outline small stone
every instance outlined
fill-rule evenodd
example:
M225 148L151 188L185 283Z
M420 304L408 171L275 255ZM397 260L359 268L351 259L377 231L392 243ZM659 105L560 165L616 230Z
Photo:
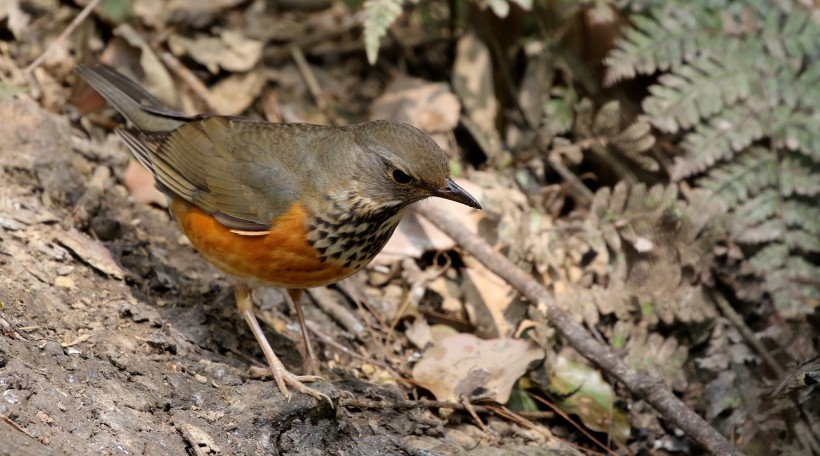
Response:
M373 365L364 363L361 367L361 369L362 373L368 376L372 376L376 371L375 367Z
M203 384L206 384L208 381L206 377L200 374L195 374L194 377L197 381Z
M75 285L74 281L71 277L65 276L57 276L54 283L58 287L68 289L73 289Z
M59 267L58 267L56 271L57 275L62 276L66 276L73 272L75 268L71 265L64 265Z

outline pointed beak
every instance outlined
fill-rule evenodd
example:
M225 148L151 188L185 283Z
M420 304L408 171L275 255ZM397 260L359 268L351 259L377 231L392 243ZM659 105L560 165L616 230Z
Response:
M483 209L479 202L462 188L450 179L446 179L446 187L436 191L435 196L439 197L463 204L476 209Z

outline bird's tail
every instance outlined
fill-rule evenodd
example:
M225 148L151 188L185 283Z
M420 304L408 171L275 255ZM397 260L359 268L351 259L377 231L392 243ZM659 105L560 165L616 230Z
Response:
M88 83L95 90L110 103L138 129L142 131L155 133L172 131L180 126L191 117L171 109L143 89L137 84L123 75L109 68L99 65L92 67L78 65L76 70Z

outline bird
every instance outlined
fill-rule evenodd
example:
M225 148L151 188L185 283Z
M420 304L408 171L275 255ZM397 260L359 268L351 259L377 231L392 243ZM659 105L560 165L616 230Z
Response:
M92 88L108 101L131 125L114 130L138 160L154 176L156 187L168 197L171 216L199 254L236 281L234 294L237 308L260 346L278 389L288 401L293 396L288 388L333 404L328 396L305 384L323 380L311 368L314 358L300 302L303 289L333 284L361 270L381 251L411 204L434 196L481 209L481 203L453 181L446 154L425 132L407 124L383 119L344 126L328 126L299 123L274 123L248 118L205 114L187 115L165 105L132 80L105 65L80 65L75 69ZM267 340L253 312L252 289L264 286L284 288L296 311L305 347L307 372L297 375L284 367Z

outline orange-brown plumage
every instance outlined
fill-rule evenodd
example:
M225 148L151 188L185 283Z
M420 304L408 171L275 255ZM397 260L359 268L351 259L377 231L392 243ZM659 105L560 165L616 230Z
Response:
M345 268L341 262L330 260L321 261L317 252L308 242L305 222L308 218L307 212L301 203L295 203L284 213L272 221L270 228L261 234L232 230L220 223L211 215L179 198L172 200L171 209L182 231L189 239L196 250L211 263L238 279L256 283L285 288L303 288L320 286L342 280L356 271L351 268Z

